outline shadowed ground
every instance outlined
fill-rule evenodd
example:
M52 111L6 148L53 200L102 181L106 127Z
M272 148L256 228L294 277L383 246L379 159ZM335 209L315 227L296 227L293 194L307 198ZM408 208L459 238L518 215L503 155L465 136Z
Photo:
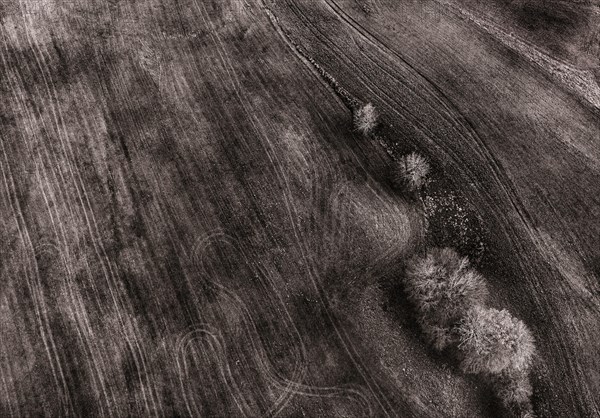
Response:
M0 408L3 416L454 416L491 416L502 413L488 389L476 379L462 377L453 363L430 351L421 338L405 300L394 287L403 258L426 240L422 205L391 188L387 177L392 158L414 146L431 160L443 186L461 193L485 227L483 256L478 267L488 276L492 305L509 309L531 326L541 352L533 374L535 411L542 417L595 416L600 408L598 245L599 132L597 71L598 5L586 4L579 9L559 2L483 6L467 1L204 1L180 0L8 3L0 5L0 191ZM382 115L382 145L353 133L350 112L291 43L299 45L356 98L374 103ZM452 228L443 217L429 226Z

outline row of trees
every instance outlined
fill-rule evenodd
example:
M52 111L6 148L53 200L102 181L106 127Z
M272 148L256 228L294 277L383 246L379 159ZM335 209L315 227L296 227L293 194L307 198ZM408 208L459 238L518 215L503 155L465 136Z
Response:
M529 375L535 350L534 340L531 333L525 324L505 310L498 310L487 306L488 290L483 276L470 266L469 260L450 248L432 248L409 259L404 280L405 290L416 311L419 324L428 342L438 351L447 350L459 359L461 369L466 373L483 376L492 386L500 399L506 407L522 417L533 417L533 412L530 399L532 392ZM410 192L417 192L427 184L430 167L426 159L417 153L412 153L399 158L393 170L392 179L395 185ZM355 108L353 115L355 129L367 137L372 136L377 126L377 112L371 103Z

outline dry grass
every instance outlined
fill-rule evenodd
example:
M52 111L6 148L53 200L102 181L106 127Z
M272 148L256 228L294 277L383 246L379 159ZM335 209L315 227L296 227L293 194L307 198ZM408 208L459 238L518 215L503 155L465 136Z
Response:
M491 374L524 372L529 370L534 352L534 340L529 330L523 322L514 317L507 311L475 306L460 322L456 330L460 342L459 348L463 355L461 366L465 372Z
M400 159L396 164L393 176L393 180L398 187L405 187L411 191L417 191L427 184L430 167L429 163L424 157L417 153L413 152L400 158Z
M374 130L377 124L377 120L378 116L377 112L374 107L370 102L356 109L353 116L353 121L355 129L361 133L366 136L370 135Z
M487 291L483 278L475 271L469 268L468 258L461 257L453 250L449 248L434 248L423 256L415 257L409 261L406 272L405 288L419 315L419 321L426 336L435 347L440 350L448 346L452 341L453 328L461 318L465 316L474 305L484 302L487 296Z

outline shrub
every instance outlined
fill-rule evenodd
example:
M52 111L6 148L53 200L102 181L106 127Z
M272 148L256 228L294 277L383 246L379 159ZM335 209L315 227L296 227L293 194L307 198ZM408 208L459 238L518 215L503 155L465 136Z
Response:
M461 366L464 371L470 373L477 373L498 374L503 372L512 374L529 370L534 350L534 340L529 330L523 322L515 318L507 311L475 306L460 322L456 330L459 341L458 347L463 355Z
M374 106L370 102L356 109L353 116L355 129L360 132L364 135L368 135L372 133L375 128L377 124L377 113Z
M453 250L449 248L434 248L423 256L413 258L409 261L406 271L405 288L419 315L419 322L426 336L435 347L440 350L449 345L452 341L455 324L476 304L483 303L487 295L487 291L482 277L469 267L468 259L460 256Z
M393 177L394 181L398 187L405 187L412 191L416 191L422 188L427 183L430 170L429 164L425 158L419 154L413 152L400 158L396 165Z
M421 328L426 339L436 350L441 351L450 346L455 340L452 327L446 326L441 326L433 319L423 315L418 321Z
M506 371L492 377L492 383L496 393L504 405L510 408L515 406L528 404L532 393L532 389L527 370L522 370L518 371Z
M530 399L532 394L532 387L529 377L528 370L524 370L516 371L508 369L498 374L490 376L493 389L505 407L514 414L511 415L523 418L527 417L532 418L534 417L533 411Z

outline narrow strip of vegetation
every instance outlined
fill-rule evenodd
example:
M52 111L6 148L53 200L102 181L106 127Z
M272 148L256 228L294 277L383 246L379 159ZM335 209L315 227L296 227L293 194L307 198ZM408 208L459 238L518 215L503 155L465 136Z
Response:
M461 358L461 368L467 373L481 374L488 380L505 406L523 418L534 417L530 399L532 391L529 379L529 371L535 349L533 337L523 322L515 318L506 310L500 311L484 307L488 293L483 277L470 267L468 259L460 256L454 250L447 248L434 248L422 256L413 257L408 264L405 277L405 288L418 314L418 320L427 340L438 350L451 349ZM309 62L351 111L354 129L367 137L378 138L375 132L379 124L377 111L371 103L364 104L355 98L344 88L302 48L290 39L288 39L300 55ZM422 189L429 181L430 166L427 160L416 152L401 157L395 165L392 180L396 186L414 193Z

